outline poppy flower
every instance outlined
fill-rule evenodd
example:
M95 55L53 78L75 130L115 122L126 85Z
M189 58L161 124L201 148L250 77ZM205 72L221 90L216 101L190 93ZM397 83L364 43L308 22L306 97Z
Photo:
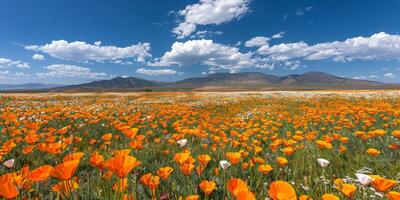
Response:
M381 192L385 192L389 190L398 184L397 183L395 180L386 179L379 176L374 175L370 177L373 179L371 183L370 184L376 189Z
M400 198L400 192L392 191L386 193L386 197L390 200L399 200Z
M67 155L67 156L64 157L63 162L65 162L73 160L79 160L86 154L82 152L75 152L77 153L72 153Z
M267 174L274 169L269 165L267 164L263 164L265 165L261 165L258 167L258 171L262 173L263 174Z
M175 153L174 160L174 161L181 165L186 161L189 159L190 155L190 153L177 153L176 155Z
M53 168L50 173L50 176L60 180L69 180L74 174L79 164L79 160L72 160L60 164Z
M307 195L301 195L300 197L299 195L299 200L314 200L312 198Z
M324 168L328 166L330 163L328 160L322 158L318 158L320 159L317 159L318 164L322 167Z
M6 198L7 199L11 199L17 197L19 193L17 187L14 183L13 179L13 175L10 173L9 173L1 176L0 177L0 197Z
M369 148L367 151L368 154L372 156L376 156L380 154L381 152L378 150L373 148Z
M35 169L30 172L27 178L31 181L36 182L40 182L45 180L49 178L51 171L52 173L53 167L49 165L44 165Z
M227 153L226 154L227 159L231 162L229 163L232 163L234 165L238 163L239 163L239 162L241 159L241 153L239 152L229 152Z
M130 172L132 170L141 164L142 163L135 158L135 157L127 155L123 155L119 154L121 155L117 155L106 161L105 160L104 167L108 169L118 176L118 177L123 178L127 176Z
M199 200L200 198L200 196L198 195L190 195L186 197L185 200Z
M322 196L322 200L339 200L341 199L337 196L333 194L325 194L323 195Z
M200 163L201 165L206 166L211 159L212 158L208 155L199 155L197 158L197 159Z
M104 157L100 154L97 152L96 152L92 154L89 159L90 164L95 167L102 169L102 162L104 161Z
M295 200L297 199L295 191L291 185L287 182L283 181L274 181L276 182L272 182L269 188L268 193L270 197L274 200Z
M181 165L180 170L181 170L183 174L188 175L193 171L194 167L194 165L189 163L184 163L186 164Z
M369 185L372 180L372 178L368 175L366 175L361 173L357 173L355 174L358 180L361 184L365 186Z
M351 184L342 184L340 188L340 190L346 197L351 198L353 196L357 189L357 187Z
M157 188L158 184L159 186L160 181L160 177L158 176L154 176L153 174L149 173L148 173L144 175L140 178L139 182L144 185L148 187L148 188L152 190L156 188Z
M168 178L173 171L174 171L173 168L169 167L161 167L163 168L159 168L157 171L157 175L160 176L162 180L164 180L168 179Z
M123 133L127 138L132 139L135 137L138 132L139 129L137 128L126 128L122 131Z
M287 165L288 164L288 160L286 158L282 157L277 157L276 159L280 167L281 166L282 167Z
M231 165L231 163L225 160L221 160L219 163L221 167L221 168L225 170L227 168Z
M227 186L228 191L232 193L233 196L237 196L239 192L243 191L247 191L249 190L247 184L242 180L237 178L233 178L228 181Z
M216 183L213 181L209 181L206 180L202 181L199 185L200 188L205 194L207 196L212 192L214 191L216 187Z
M237 196L237 200L256 200L255 196L252 192L245 190L247 191L240 191Z

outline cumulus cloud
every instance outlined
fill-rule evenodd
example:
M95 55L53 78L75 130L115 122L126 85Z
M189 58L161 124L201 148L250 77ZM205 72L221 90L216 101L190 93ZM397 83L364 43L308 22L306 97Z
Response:
M50 77L67 77L88 78L93 79L102 78L108 78L112 77L112 76L102 72L100 73L96 72L92 72L90 68L87 68L74 65L62 64L55 64L47 66L44 68L50 71L47 72L37 73L36 74L39 78Z
M178 23L180 24L171 31L176 34L178 39L182 39L192 34L196 29L197 25L208 25L212 24L217 25L222 23L231 21L240 17L249 11L249 6L250 0L200 0L199 3L189 5L185 7L185 9L178 11L178 15L184 19Z
M278 33L273 35L272 38L275 39L279 39L284 37L285 32L282 31Z
M257 36L259 37L254 37L249 40L245 42L245 46L248 47L262 47L260 46L268 45L268 41L271 39L267 37Z
M360 37L350 38L344 41L338 41L321 43L310 45L304 42L288 43L284 43L271 46L267 44L260 47L257 52L261 55L268 56L272 61L279 62L296 59L309 60L322 60L329 59L338 62L347 62L355 60L400 60L400 35L392 35L381 32L368 37Z
M203 65L213 67L214 70L219 69L223 69L228 70L233 73L233 72L237 72L244 68L256 67L265 68L271 67L265 63L265 60L253 57L253 54L249 52L245 53L240 52L237 47L232 47L221 44L215 43L211 40L201 39L203 40L191 40L184 42L176 42L172 45L171 50L167 52L160 58L151 63L147 63L151 66L173 66L171 65L184 66Z
M54 57L65 60L77 61L81 62L88 61L103 61L121 59L133 59L138 62L145 62L146 58L151 57L150 50L150 43L138 43L138 44L125 47L107 46L101 46L102 42L98 41L93 44L89 44L85 42L80 41L70 42L63 40L58 40L44 45L34 45L26 46L25 49L30 50L46 53Z
M395 75L392 73L385 73L383 76L386 78L395 78Z
M30 68L30 65L28 63L17 60L14 60L16 61L6 58L1 58L0 56L0 68L11 68L15 67L20 68Z
M158 75L172 75L177 74L177 71L170 69L160 69L154 70L142 68L140 68L136 70L136 73L141 74L153 76Z
M44 60L44 56L40 54L34 54L32 57L33 60Z

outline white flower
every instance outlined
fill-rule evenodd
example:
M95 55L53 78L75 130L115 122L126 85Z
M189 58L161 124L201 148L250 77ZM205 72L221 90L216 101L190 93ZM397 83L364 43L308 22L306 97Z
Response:
M179 147L183 147L187 144L188 140L186 139L182 139L176 142L181 146Z
M15 160L13 159L11 159L6 161L2 164L8 168L12 168L14 165Z
M222 169L223 168L225 170L227 168L232 164L226 160L221 160L219 163Z
M318 164L322 167L324 168L328 166L330 163L329 161L325 159L320 158L318 159L317 160Z
M355 174L358 180L361 184L365 186L369 184L372 180L372 178L368 175L366 175L361 173L357 173Z

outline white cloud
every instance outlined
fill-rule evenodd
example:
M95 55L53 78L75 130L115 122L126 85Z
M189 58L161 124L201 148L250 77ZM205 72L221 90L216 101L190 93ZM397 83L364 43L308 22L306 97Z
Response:
M125 47L107 46L101 46L102 42L98 41L93 44L89 44L85 42L80 41L70 42L63 40L59 40L57 41L52 41L51 43L43 45L33 45L24 47L27 49L49 54L54 57L65 60L69 60L82 62L87 61L103 61L121 59L133 59L138 62L145 62L146 58L151 57L150 50L150 43L138 43L138 44Z
M263 68L269 68L270 66L266 64L266 60L254 58L252 53L241 53L237 47L232 47L216 43L211 40L191 40L184 42L176 42L172 45L171 50L167 52L160 58L151 63L148 63L148 65L153 66L170 66L174 65L181 66L191 66L199 64L215 68L213 70L219 69L223 69L228 70L233 73L233 72L237 72L244 68L256 67Z
M195 38L196 37L201 38L205 38L206 36L221 35L224 33L220 31L211 31L205 30L203 31L197 31L196 34L191 36L191 38Z
M303 16L304 14L312 9L312 6L309 6L305 8L298 8L296 12L296 15L299 16Z
M30 65L28 63L17 60L16 61L9 59L5 58L1 58L0 56L0 68L11 68L15 67L20 68L30 68Z
M395 75L392 73L385 73L383 76L387 78L395 78Z
M141 68L137 69L136 73L148 75L152 76L157 75L172 75L177 74L177 71L170 69L153 70Z
M267 56L274 62L282 62L294 59L313 60L319 60L330 59L337 62L347 62L355 60L400 60L400 35L392 35L381 32L368 37L357 37L348 39L344 41L339 41L320 43L313 45L309 45L305 42L289 43L284 43L272 46L264 45L258 49L258 53L262 55Z
M275 39L279 39L284 37L285 32L282 31L278 33L273 35L272 38Z
M358 80L362 80L366 79L366 76L356 76L352 78Z
M68 77L87 78L95 79L100 78L108 78L113 76L103 73L92 72L90 68L87 68L74 65L60 64L53 64L55 65L50 65L45 67L45 69L49 70L48 72L40 73L36 73L36 74L39 78L50 77Z
M33 60L44 60L44 56L40 54L34 54L32 57Z
M368 78L373 79L381 78L380 77L380 76L373 74L371 75L369 75Z
M245 42L245 46L248 47L262 47L260 46L268 45L268 41L271 39L267 37L257 36L259 37L254 37L249 40Z
M0 71L0 75L4 75L9 74L9 71L7 70L5 71Z
M194 4L186 6L186 8L178 12L178 15L184 18L179 24L179 25L172 30L173 33L176 34L179 39L182 39L192 34L196 29L197 25L208 25L212 24L217 25L222 23L231 21L234 19L239 18L243 15L249 11L249 6L250 0L200 0L199 3Z

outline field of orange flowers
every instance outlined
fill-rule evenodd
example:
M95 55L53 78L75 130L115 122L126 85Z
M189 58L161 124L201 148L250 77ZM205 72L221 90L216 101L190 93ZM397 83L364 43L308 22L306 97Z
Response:
M134 96L110 95L0 96L0 197L7 199L156 199L164 200L227 199L249 200L256 199L291 200L321 199L325 200L346 199L400 199L400 95L350 96L337 95L291 96L253 94L230 95L181 93L153 93Z

